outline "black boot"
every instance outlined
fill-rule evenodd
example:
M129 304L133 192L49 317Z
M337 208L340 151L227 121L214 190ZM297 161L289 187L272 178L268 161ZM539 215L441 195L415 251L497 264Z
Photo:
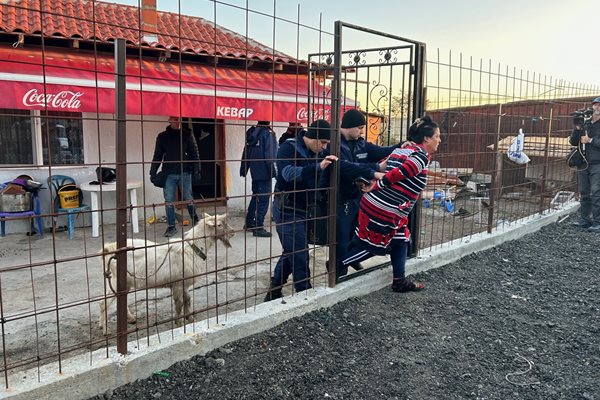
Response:
M271 283L270 289L267 293L264 299L264 302L266 302L281 298L283 297L281 285L275 285Z

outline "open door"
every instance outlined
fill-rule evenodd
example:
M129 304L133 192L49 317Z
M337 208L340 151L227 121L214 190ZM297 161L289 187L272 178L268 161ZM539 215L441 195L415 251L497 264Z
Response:
M222 163L224 159L225 137L224 135L223 122L210 119L201 119L193 118L191 121L191 127L198 146L201 163L201 178L199 182L194 182L193 189L194 199L210 202L222 202L225 197L224 188L224 169Z

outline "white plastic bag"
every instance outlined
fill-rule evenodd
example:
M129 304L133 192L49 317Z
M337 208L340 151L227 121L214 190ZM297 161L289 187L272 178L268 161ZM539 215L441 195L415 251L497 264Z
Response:
M524 134L522 129L519 129L518 135L513 139L509 148L507 154L510 160L519 164L525 164L530 161L529 157L523 152L524 144Z

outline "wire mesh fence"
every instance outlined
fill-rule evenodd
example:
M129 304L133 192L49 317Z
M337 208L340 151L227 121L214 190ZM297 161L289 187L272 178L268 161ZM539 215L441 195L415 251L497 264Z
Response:
M393 146L404 140L412 120L426 110L441 126L442 143L430 166L431 175L416 210L414 232L419 250L495 229L572 201L575 190L573 172L564 166L571 113L597 95L597 89L474 61L424 53L425 44L373 31L353 29L335 49L336 32L318 22L307 25L299 15L279 16L276 3L264 10L209 0L196 6L179 2L177 12L160 12L152 1L130 6L95 1L61 0L52 4L31 0L3 2L1 9L0 50L0 138L3 148L0 158L3 208L11 201L22 208L0 211L4 235L0 241L0 299L3 384L9 388L24 370L39 372L43 365L55 362L59 373L66 358L87 353L92 365L101 353L107 358L120 338L128 349L170 340L178 335L224 321L232 311L250 312L267 295L277 262L305 263L304 279L314 288L335 284L325 264L335 250L336 235L329 235L329 244L296 249L280 262L285 227L293 222L312 223L306 214L278 223L271 217L274 201L284 193L273 184L277 154L248 160L266 165L271 176L260 178L243 170L242 157L252 144L248 132L261 123L279 144L296 137L316 119L331 120L336 135L342 111L359 107L366 119L365 139L377 145ZM122 93L117 92L115 41L126 39ZM155 174L161 170L177 177L164 188L155 187ZM343 201L318 219L330 222L343 212ZM296 294L298 280L290 276L282 292L287 296ZM524 147L510 149L520 128L525 132ZM368 36L369 46L352 46L354 37ZM516 163L514 152L528 155L530 163ZM329 192L341 192L340 182L333 178ZM101 173L114 168L118 179L107 179ZM110 303L126 300L117 315ZM120 284L116 281L118 257L122 257ZM291 193L316 192L316 188L287 190ZM158 135L175 134L164 141ZM119 212L129 221L118 221Z

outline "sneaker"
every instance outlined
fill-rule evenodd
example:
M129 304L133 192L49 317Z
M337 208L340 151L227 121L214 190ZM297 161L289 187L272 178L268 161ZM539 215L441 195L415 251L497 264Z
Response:
M271 237L272 235L271 233L267 231L263 228L257 228L252 231L253 232L253 236L258 237Z
M594 223L594 224L587 228L588 233L589 232L596 233L600 233L600 223Z
M572 226L580 228L588 228L592 226L592 224L589 220L583 219L582 218L570 224L572 225Z
M391 287L394 292L398 292L403 293L413 291L419 291L425 288L424 284L419 282L413 282L406 278L402 278L400 279L394 279Z
M177 232L177 228L174 226L168 226L164 234L165 237L170 237L174 236Z

